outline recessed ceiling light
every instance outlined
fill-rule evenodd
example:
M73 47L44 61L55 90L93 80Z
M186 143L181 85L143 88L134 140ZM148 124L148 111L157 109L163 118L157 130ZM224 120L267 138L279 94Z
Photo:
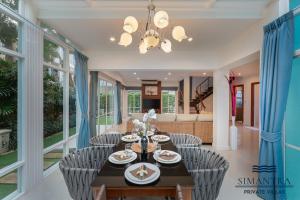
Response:
M135 72L132 74L136 75L138 73Z
M165 76L164 80L168 80L167 76L166 78Z
M187 39L189 40L187 41L192 42L193 40L193 38L191 37Z
M204 76L208 74L205 72L202 73Z
M115 42L116 38L114 37L110 37L110 41L113 42Z
M168 75L171 76L173 74L170 72L168 72Z

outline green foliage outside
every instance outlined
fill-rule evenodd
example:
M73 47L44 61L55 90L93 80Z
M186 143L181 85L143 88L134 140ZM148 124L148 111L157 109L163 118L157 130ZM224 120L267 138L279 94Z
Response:
M176 95L175 91L163 91L162 94L162 108L163 108L162 112L165 113L174 113L175 111L175 95Z
M0 129L11 129L10 138L9 149L13 150L17 148L17 93L17 78L18 74L17 69L17 60L9 56L4 55L0 53ZM18 35L17 24L10 18L1 12L0 17L0 45L5 47L9 49L14 49L18 41ZM18 6L18 1L14 0L1 0L0 2L16 10Z
M141 112L141 91L139 90L134 90L132 91L128 91L128 113L137 113Z
M13 9L14 10L18 10L19 2L19 0L0 0L0 4L1 3Z

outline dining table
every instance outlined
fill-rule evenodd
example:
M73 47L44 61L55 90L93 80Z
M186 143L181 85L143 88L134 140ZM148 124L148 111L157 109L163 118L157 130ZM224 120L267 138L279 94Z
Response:
M192 200L192 191L194 186L194 182L192 177L189 173L183 161L183 160L175 164L166 164L158 163L153 157L153 153L147 153L147 158L142 160L141 154L139 152L136 160L128 164L121 165L113 164L107 160L98 174L94 180L91 185L93 192L95 198L103 185L105 185L106 191L106 200L115 199L121 197L164 197L176 197L176 186L180 185L185 200ZM140 162L145 162L155 164L159 166L160 172L160 178L154 182L146 185L137 185L130 182L126 180L124 174L127 167L132 164ZM169 141L161 143L161 150L168 150L177 152L176 146L169 139ZM114 147L114 152L124 150L126 142L121 141ZM168 135L168 133L159 132L156 134ZM148 142L152 142L150 138Z

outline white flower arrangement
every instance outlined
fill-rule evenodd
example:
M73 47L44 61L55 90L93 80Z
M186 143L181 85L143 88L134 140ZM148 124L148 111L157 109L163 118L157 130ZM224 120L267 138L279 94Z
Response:
M147 114L146 112L143 117L143 122L141 122L137 119L133 120L133 124L135 129L139 134L139 135L143 135L143 134L145 135L147 131L147 128L149 128L149 125L150 121L156 119L156 117L157 117L154 109L150 109Z

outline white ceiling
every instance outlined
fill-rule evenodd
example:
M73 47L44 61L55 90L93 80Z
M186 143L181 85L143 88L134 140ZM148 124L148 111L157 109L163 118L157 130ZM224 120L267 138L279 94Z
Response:
M166 10L169 14L170 20L170 26L164 31L168 38L171 38L171 28L176 25L181 25L185 27L188 36L193 38L192 42L185 41L179 43L171 39L173 52L169 56L158 57L165 54L156 50L148 55L138 56L138 42L140 38L138 32L133 35L134 42L131 46L126 48L122 47L117 44L119 37L122 32L123 19L130 14L138 18L141 28L144 21L147 16L147 0L33 0L38 12L38 18L51 26L63 35L69 39L88 55L92 64L90 68L110 68L121 69L123 64L127 68L140 68L142 64L147 63L152 66L159 67L164 66L167 68L175 67L174 63L179 61L180 66L193 68L196 66L206 69L216 67L216 63L219 58L221 48L227 46L253 25L258 23L266 6L272 0L154 0L157 10L162 9ZM109 39L112 35L116 38L116 42L112 43ZM210 66L206 67L208 63Z
M190 20L175 20L171 21L171 25L163 32L166 38L170 38L172 42L172 47L174 51L196 50L219 47L227 44L233 40L247 28L257 21L256 19L243 19L245 20L237 19L194 19ZM138 43L142 34L136 33L133 34L133 42L129 47L125 48L118 45L118 41L122 31L123 20L119 19L59 19L61 20L53 19L46 19L43 21L55 28L60 33L66 36L83 50L107 50L112 51L116 50L121 51L138 51ZM185 27L188 36L193 38L193 42L184 41L180 43L172 39L171 34L171 28L176 25L181 25ZM117 40L113 43L109 40L112 35Z
M34 0L36 6L38 10L38 17L45 22L67 37L84 50L122 50L118 45L110 43L109 38L113 35L118 40L122 30L123 19L129 15L137 17L139 21L139 30L143 30L145 20L147 17L147 10L148 0L46 0ZM179 44L174 42L174 50L193 50L201 48L212 48L223 45L235 39L239 34L261 18L264 7L271 0L170 0L153 0L157 10L164 9L169 13L170 21L170 25L163 32L167 38L171 38L171 29L176 25L181 25L185 27L188 35L194 39L193 43L184 42ZM123 50L135 50L141 35L135 32L134 37L134 43L128 48Z
M124 81L125 82L138 82L141 80L157 80L171 82L177 82L189 76L212 76L212 72L210 71L202 71L196 70L198 71L186 70L136 70L124 70L122 71L110 71L110 73L113 73L119 75ZM207 74L202 74L205 73Z

